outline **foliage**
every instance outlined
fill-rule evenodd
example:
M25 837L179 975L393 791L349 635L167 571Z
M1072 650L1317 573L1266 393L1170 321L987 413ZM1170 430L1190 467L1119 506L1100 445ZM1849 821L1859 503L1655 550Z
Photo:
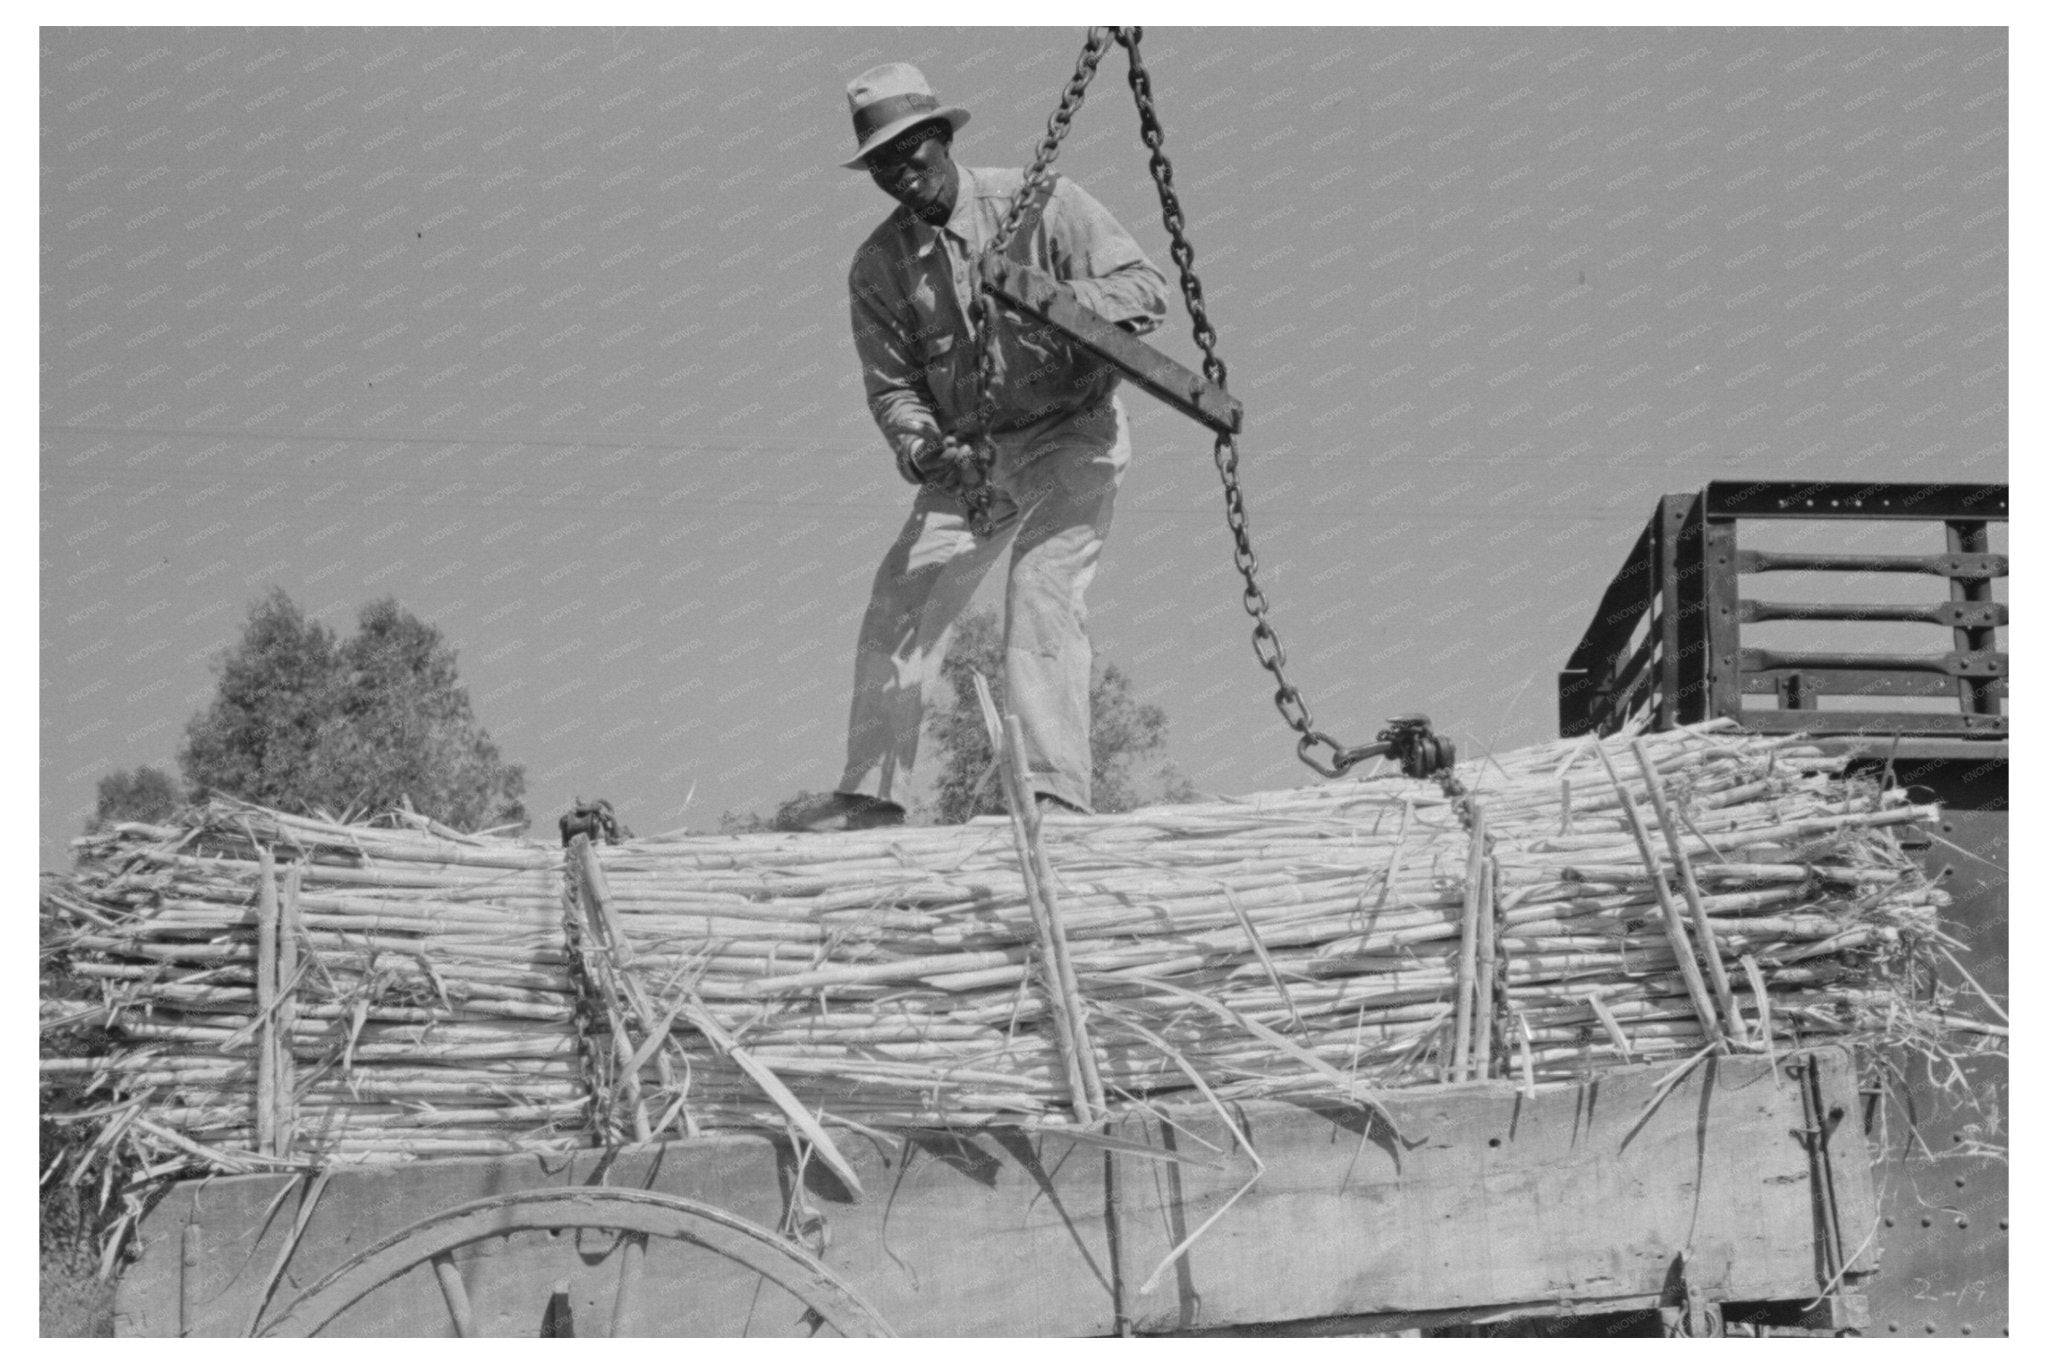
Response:
M334 792L361 791L358 802L380 807L408 796L417 810L463 829L523 821L524 769L503 763L496 745L475 721L467 692L457 678L455 654L435 630L387 598L362 609L357 634L342 646L338 714L322 728L314 770L314 782Z
M90 1254L77 1249L85 1242L71 1242L53 1246L46 1230L39 1256L39 1335L44 1338L109 1337L113 1335L113 1284L98 1276Z
M184 802L181 793L171 774L153 766L143 765L131 772L124 770L111 773L99 779L95 812L86 831L95 832L111 825L124 822L162 823Z
M736 834L774 832L785 828L787 820L819 799L820 794L806 789L780 804L772 815L764 816L754 811L740 812L729 810L722 813L719 820L719 832L723 834Z
M179 765L196 794L219 793L287 810L325 809L335 814L402 804L462 830L523 821L524 769L506 762L472 713L468 692L458 680L455 654L436 630L387 598L362 608L356 634L345 641L309 618L279 589L253 606L241 639L221 656L216 697L188 726Z
M201 792L219 792L274 806L299 808L319 798L305 787L323 719L328 715L339 665L335 637L325 626L308 619L281 589L276 589L252 608L240 640L218 660L218 688L209 708L188 722L185 747L177 757L184 777Z
M375 810L409 801L413 809L460 829L523 821L524 770L506 762L474 716L451 649L437 631L387 598L362 608L355 634L344 641L302 612L282 590L254 604L241 636L219 659L216 695L188 724L178 763L195 799L218 793L288 810ZM39 1201L41 1330L44 1335L111 1335L111 1286L97 1277L97 1241L107 1219L108 1189L74 1187L54 1178L43 1184ZM144 766L103 776L88 833L124 821L162 822L186 800L170 773ZM73 973L47 911L41 922L40 993L44 1006L60 1015L98 1003L95 984ZM60 1172L92 1132L92 1124L54 1122L65 1106L46 1093L39 1123L41 1169ZM41 1050L48 1056L96 1055L109 1045L105 1033L88 1021L44 1033Z
M936 823L955 823L1004 810L995 780L982 781L993 755L973 683L976 671L988 678L999 709L1007 705L1002 663L1002 626L997 612L986 609L968 614L959 624L940 673L951 693L951 706L933 705L926 727L942 761L931 808ZM1185 776L1163 759L1169 722L1162 706L1139 700L1129 677L1115 664L1097 659L1090 678L1092 803L1098 812L1113 813L1151 804L1192 800L1196 794Z
M92 1135L89 1124L61 1124L53 1120L50 1092L42 1092L39 1116L39 1171L45 1176L39 1190L39 1280L40 1334L44 1336L108 1336L112 1334L112 1286L98 1274L98 1241L106 1219L99 1203L100 1190L65 1184L58 1173ZM45 1008L61 1011L84 1009L99 1001L93 983L73 973L61 945L64 935L46 906L39 911L39 994ZM91 1025L67 1027L42 1034L41 1049L44 1056L83 1056L106 1051L109 1042L104 1029Z

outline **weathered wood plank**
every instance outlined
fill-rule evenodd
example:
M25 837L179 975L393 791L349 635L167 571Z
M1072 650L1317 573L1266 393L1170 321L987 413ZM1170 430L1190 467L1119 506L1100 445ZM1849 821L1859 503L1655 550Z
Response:
M1715 1301L1810 1298L1819 1286L1816 1223L1798 1087L1759 1060L1737 1058L1702 1064L1645 1113L1661 1071L1630 1071L1528 1097L1499 1081L1383 1095L1401 1138L1360 1110L1332 1103L1247 1105L1241 1120L1266 1170L1149 1294L1135 1290L1174 1244L1238 1193L1254 1167L1241 1153L1219 1167L1120 1156L1125 1305L1140 1331L1187 1330L1371 1313L1424 1313L1522 1303L1640 1302L1663 1292L1681 1250L1695 1291ZM843 1143L870 1195L858 1205L813 1161L802 1186L829 1239L821 1257L905 1335L1058 1335L1108 1333L1115 1326L1102 1149L1056 1135L987 1132L922 1138L893 1150L861 1137ZM434 1209L516 1189L600 1183L654 1188L711 1203L770 1228L782 1223L794 1167L787 1145L763 1137L706 1137L617 1156L448 1160L336 1172L276 1293L280 1306L351 1255ZM170 1334L179 1328L182 1229L200 1223L210 1251L189 1297L195 1334L241 1325L296 1211L272 1175L177 1187L140 1229L140 1259L120 1284L118 1327L125 1334ZM456 1257L481 1330L532 1331L555 1283L569 1282L576 1312L612 1313L622 1253L600 1237L482 1247ZM683 1333L795 1330L794 1311L751 1304L750 1280L657 1244L648 1249L642 1282L662 1286L634 1315L637 1330ZM430 1268L336 1324L361 1334L452 1332L438 1280ZM1846 1126L1833 1143L1837 1199L1849 1227L1870 1216L1867 1151ZM1123 1119L1119 1137L1208 1155L1188 1134L1228 1147L1222 1124L1211 1111L1184 1111L1178 1137L1151 1120ZM1821 1053L1824 1090L1856 1120L1854 1072L1845 1053Z

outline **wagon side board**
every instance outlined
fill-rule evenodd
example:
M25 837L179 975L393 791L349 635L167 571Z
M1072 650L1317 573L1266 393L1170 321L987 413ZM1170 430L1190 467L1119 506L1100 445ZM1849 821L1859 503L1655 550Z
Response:
M1960 1058L1955 1071L1911 1062L1904 1064L1881 1113L1867 1113L1881 1221L1871 1249L1882 1271L1869 1286L1869 1335L1880 1337L1997 1337L2009 1328L2009 1181L2005 1148L2010 1143L2010 1059L2001 1051ZM1896 762L1899 783L1941 798L1944 818L1924 856L1929 874L1952 896L1939 926L1959 947L1955 955L1993 1000L2009 996L2009 827L2006 762L1962 758ZM1968 1004L1974 992L1944 968L1945 983L1958 990L1966 1008L1987 1022L2000 1021L1990 1008Z
M788 1144L758 1136L704 1138L619 1154L451 1160L337 1170L313 1204L280 1273L309 1182L271 1175L197 1181L175 1187L139 1229L139 1256L118 1288L117 1331L128 1335L246 1334L267 1294L266 1320L342 1262L440 1208L516 1190L596 1184L645 1187L710 1203L767 1227L800 1226L824 1262L902 1334L1021 1336L1186 1331L1383 1314L1600 1311L1679 1301L1810 1301L1863 1242L1875 1215L1851 1057L1831 1049L1801 1059L1816 1068L1826 1152L1814 1148L1808 1096L1790 1064L1749 1057L1712 1059L1663 1088L1669 1070L1633 1070L1529 1095L1502 1081L1384 1094L1385 1118L1348 1104L1263 1102L1236 1109L1264 1169L1241 1153L1213 1109L1174 1109L1172 1125L1131 1115L1115 1129L1119 1139L1184 1159L1117 1153L1052 1133L976 1132L921 1137L895 1146L856 1136L845 1144L868 1194L856 1203L812 1161L800 1177ZM618 1278L615 1249L575 1235L465 1268L511 1278L536 1307L567 1288L578 1316L604 1320ZM745 1283L712 1275L674 1283L650 1262L633 1334L721 1334ZM356 1334L452 1334L430 1274L335 1322ZM1141 1292L1172 1248L1221 1211L1188 1251Z

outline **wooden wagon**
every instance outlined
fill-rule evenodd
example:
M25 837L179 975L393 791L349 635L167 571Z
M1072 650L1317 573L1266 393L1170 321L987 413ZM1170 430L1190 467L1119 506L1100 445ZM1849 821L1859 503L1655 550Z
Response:
M1940 969L1937 979L1988 1032L2003 1033L2009 981L2009 489L2002 483L1726 481L1662 498L1559 677L1560 734L1611 734L1634 721L1654 730L1719 718L1754 733L1800 733L1943 809L1941 824L1908 845L1950 897L1940 927L1963 955ZM1929 1066L1901 1065L1861 1105L1873 1152L1878 1203L1865 1254L1881 1267L1866 1292L1871 1335L1996 1337L2009 1329L2008 1056L1998 1046Z
M1717 1058L1685 1070L1643 1067L1533 1093L1499 1080L1388 1094L1383 1115L1337 1101L1251 1103L1236 1110L1259 1163L1233 1144L1213 1111L1174 1112L1172 1125L1130 1115L1096 1135L1014 1129L921 1133L847 1144L868 1196L854 1202L831 1173L766 1135L709 1136L563 1157L461 1158L332 1170L327 1176L243 1176L183 1182L145 1220L117 1298L117 1331L137 1335L1097 1335L1115 1333L1359 1334L1526 1329L1708 1333L1739 1322L1846 1329L1860 1323L1855 1287L1868 1265L1854 1239L1875 1208L1851 1056L1823 1049L1787 1058ZM1163 1271L1169 1252L1214 1218Z
M861 1132L838 1147L864 1196L791 1139L734 1132L557 1155L466 1157L185 1181L142 1220L117 1298L116 1331L135 1335L975 1335L1520 1333L1707 1334L1733 1330L1997 1332L2005 1307L2003 1168L1963 1140L1936 1151L1946 1125L1995 1123L2004 1099L2002 1060L1979 1057L1967 1115L1952 1095L1908 1093L1914 1154L1888 1149L1871 1120L1888 1100L1860 1085L1869 1057L1832 1047L1773 1055L1705 1053L1682 1065L1630 1065L1567 1085L1503 1078L1378 1091L1368 1104L1335 1097L1210 1105L1166 1104L1082 1129L1054 1124ZM1774 513L1777 485L1715 486L1693 501L1667 499L1560 682L1563 732L1604 733L1649 707L1657 729L1719 714L1750 728L1816 730L1944 800L1947 833L1993 872L2003 866L2003 683L1974 676L2005 663L1977 636L1941 680L1961 690L1960 719L1920 716L1969 737L1905 736L1903 715L1880 714L1886 740L1800 704L1818 686L1884 688L1853 676L1859 655L1798 658L1796 685L1752 670L1793 666L1723 635L1695 648L1683 632L1764 615L1730 583L1771 563L1738 557L1727 525L1738 514L1811 515L1814 498L1839 493L1849 514L1948 520L1952 554L1916 571L1985 576L2004 568L1981 544L1983 490L1913 487L1871 510L1898 489L1802 488ZM1968 889L1947 925L1985 948L1977 970L2003 988L2003 874ZM1769 686L1792 716L1742 707L1742 697ZM2003 624L2004 607L1967 598L1958 609ZM1686 592L1727 599L1722 613L1687 604Z

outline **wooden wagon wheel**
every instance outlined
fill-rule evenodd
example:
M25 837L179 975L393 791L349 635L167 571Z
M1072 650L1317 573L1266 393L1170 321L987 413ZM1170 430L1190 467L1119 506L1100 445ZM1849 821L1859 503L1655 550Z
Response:
M607 1335L632 1334L644 1295L688 1293L688 1284L645 1273L650 1238L682 1243L710 1252L778 1287L804 1309L805 1320L847 1336L893 1336L879 1314L813 1256L761 1227L708 1205L661 1193L623 1188L586 1187L528 1191L478 1200L440 1212L389 1237L329 1273L256 1332L269 1337L317 1335L345 1311L424 1265L430 1265L457 1336L484 1335L456 1252L523 1233L615 1232L616 1283ZM566 1325L560 1291L532 1305L531 1322Z

